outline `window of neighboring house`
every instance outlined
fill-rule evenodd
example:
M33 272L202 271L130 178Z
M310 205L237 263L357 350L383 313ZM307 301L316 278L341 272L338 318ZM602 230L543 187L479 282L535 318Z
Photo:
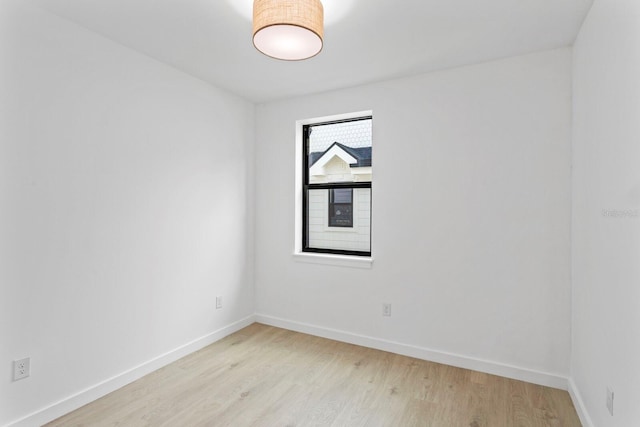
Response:
M328 219L329 226L336 227L353 227L353 189L351 188L346 189L344 188L329 189L329 208Z
M303 159L302 188L302 252L316 252L333 254L371 256L371 199L372 177L372 116L360 116L343 119L320 121L304 124L302 128L302 155Z

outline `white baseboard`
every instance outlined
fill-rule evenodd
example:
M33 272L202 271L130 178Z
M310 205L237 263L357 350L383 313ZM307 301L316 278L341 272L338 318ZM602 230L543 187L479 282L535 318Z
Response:
M284 319L262 314L256 313L255 318L256 322L343 342L381 350L429 361L500 376L564 390L568 390L568 378L561 375L538 371L487 360L454 354L445 352L352 333Z
M183 357L201 349L251 324L255 322L255 315L249 316L181 346L131 369L79 392L62 400L11 423L6 427L27 427L40 426L56 419L132 382Z
M568 391L573 402L575 408L583 427L595 427L589 415L581 395L575 383L570 376L568 383L569 387Z

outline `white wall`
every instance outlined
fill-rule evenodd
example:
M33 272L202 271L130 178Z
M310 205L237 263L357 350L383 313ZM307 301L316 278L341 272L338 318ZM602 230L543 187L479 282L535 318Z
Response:
M352 337L362 335L381 341L390 340L412 348L437 350L444 360L522 377L566 387L570 354L570 230L571 52L568 48L257 106L256 113L256 296L259 319L298 328L303 323L316 331L341 331ZM296 120L373 109L373 142L375 162L373 173L372 249L375 260L371 269L356 269L296 262L292 257L294 241L294 144ZM393 303L392 318L381 317L381 303ZM454 360L444 352L462 357Z
M0 269L0 426L11 422L211 333L253 314L253 105L47 13L20 0L0 1ZM33 374L27 379L11 383L11 360L31 356ZM224 309L215 311L215 295L223 295Z
M638 425L640 418L640 69L640 3L636 0L596 0L575 44L574 53L573 229L572 238L573 269L572 352L571 373L577 397L595 427L625 427ZM614 390L614 416L610 417L605 405L606 387Z

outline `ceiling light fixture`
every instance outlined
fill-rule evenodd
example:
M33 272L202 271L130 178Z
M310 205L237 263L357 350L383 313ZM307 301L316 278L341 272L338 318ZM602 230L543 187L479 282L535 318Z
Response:
M253 9L253 42L255 47L264 54L277 59L294 61L307 59L316 55L322 50L323 42L323 27L324 15L323 6L320 0L254 0Z

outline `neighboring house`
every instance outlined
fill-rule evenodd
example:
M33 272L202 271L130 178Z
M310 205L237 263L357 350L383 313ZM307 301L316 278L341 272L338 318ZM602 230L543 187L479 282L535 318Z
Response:
M341 188L340 189L314 190L309 193L309 242L312 247L367 251L370 250L370 232L371 188ZM309 154L309 183L371 182L372 174L372 153L371 146L354 148L345 146L339 142L335 142L323 152L313 152Z
M309 183L348 182L370 182L372 175L372 151L371 146L354 148L348 147L338 142L335 142L323 152L312 152L309 156Z

